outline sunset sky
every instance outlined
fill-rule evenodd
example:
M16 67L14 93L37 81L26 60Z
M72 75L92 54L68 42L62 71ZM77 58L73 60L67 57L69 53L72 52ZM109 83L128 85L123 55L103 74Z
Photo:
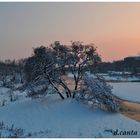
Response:
M31 55L33 47L37 47L41 45L47 46L57 40L68 45L71 40L76 41L81 41L85 43L94 43L98 47L98 51L101 56L103 61L109 61L118 60L123 58L127 56L132 56L140 54L140 3L98 3L94 2L90 3L47 3L2 3L1 1L0 6L0 60L9 59L15 59L24 58Z

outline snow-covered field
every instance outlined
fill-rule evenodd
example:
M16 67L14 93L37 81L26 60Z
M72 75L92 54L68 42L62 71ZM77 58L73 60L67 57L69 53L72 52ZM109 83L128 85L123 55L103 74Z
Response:
M140 82L123 82L119 83L110 83L113 87L113 94L114 94L123 99L129 100L132 101L140 102Z
M131 130L138 131L139 133L140 127L140 123L123 116L123 115L117 113L113 113L105 112L88 107L85 105L80 103L73 99L71 99L61 100L58 96L54 94L53 96L48 95L48 97L44 99L26 99L17 101L4 106L0 108L0 120L4 122L6 125L10 125L14 124L15 127L25 129L26 133L31 132L32 134L36 134L37 135L32 135L32 137L140 137L140 135L128 136L123 135L119 136L114 136L110 131L110 130L129 131L133 131Z
M136 77L132 76L134 77L129 76L129 77L115 76L104 75L106 76L103 75L104 78L108 81L118 81L127 82L140 81L140 78Z
M10 126L14 125L14 128L19 128L23 129L25 134L22 136L29 137L27 136L34 137L92 137L140 137L140 123L126 117L118 113L110 113L95 109L79 102L74 99L67 99L63 100L56 94L48 95L44 98L40 99L32 99L26 97L26 91L22 92L16 90L12 93L17 99L11 103L9 94L10 95L12 91L8 88L0 87L0 123L3 122L6 126ZM119 83L110 83L113 87L113 94L114 94L124 99L140 102L140 95L139 91L140 87L140 83L132 82L124 82ZM137 135L113 135L112 132L117 130L120 132L132 131L137 131ZM0 124L0 128L1 136L9 137L9 132L6 130L2 130ZM6 100L4 107L2 104L3 100Z

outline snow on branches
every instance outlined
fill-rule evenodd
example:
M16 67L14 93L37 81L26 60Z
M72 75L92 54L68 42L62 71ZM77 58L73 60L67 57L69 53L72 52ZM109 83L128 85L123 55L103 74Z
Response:
M103 78L96 75L91 75L87 73L83 76L83 82L81 86L80 93L79 91L78 98L79 98L84 101L86 101L94 106L96 106L104 110L115 112L117 112L119 109L119 101L112 93L112 87L108 84L107 84Z

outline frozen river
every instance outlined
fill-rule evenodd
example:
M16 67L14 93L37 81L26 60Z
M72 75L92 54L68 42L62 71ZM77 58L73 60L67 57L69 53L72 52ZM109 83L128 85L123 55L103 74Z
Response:
M123 82L119 83L110 83L113 87L113 94L117 95L118 96L123 99L134 101L140 102L140 82Z

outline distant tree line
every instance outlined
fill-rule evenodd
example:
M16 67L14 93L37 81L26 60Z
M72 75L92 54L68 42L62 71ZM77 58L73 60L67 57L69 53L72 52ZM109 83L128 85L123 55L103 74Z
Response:
M25 79L24 78L24 64L25 60L22 59L17 61L13 60L10 60L0 61L0 85L9 87L13 87L11 86L15 83L24 83Z
M134 60L136 59L132 60L134 59L130 60L122 60L110 62L103 62L99 64L98 65L98 70L96 71L100 72L104 72L105 73L109 71L122 71L131 72L133 76L134 75L136 76L140 75L140 60Z

